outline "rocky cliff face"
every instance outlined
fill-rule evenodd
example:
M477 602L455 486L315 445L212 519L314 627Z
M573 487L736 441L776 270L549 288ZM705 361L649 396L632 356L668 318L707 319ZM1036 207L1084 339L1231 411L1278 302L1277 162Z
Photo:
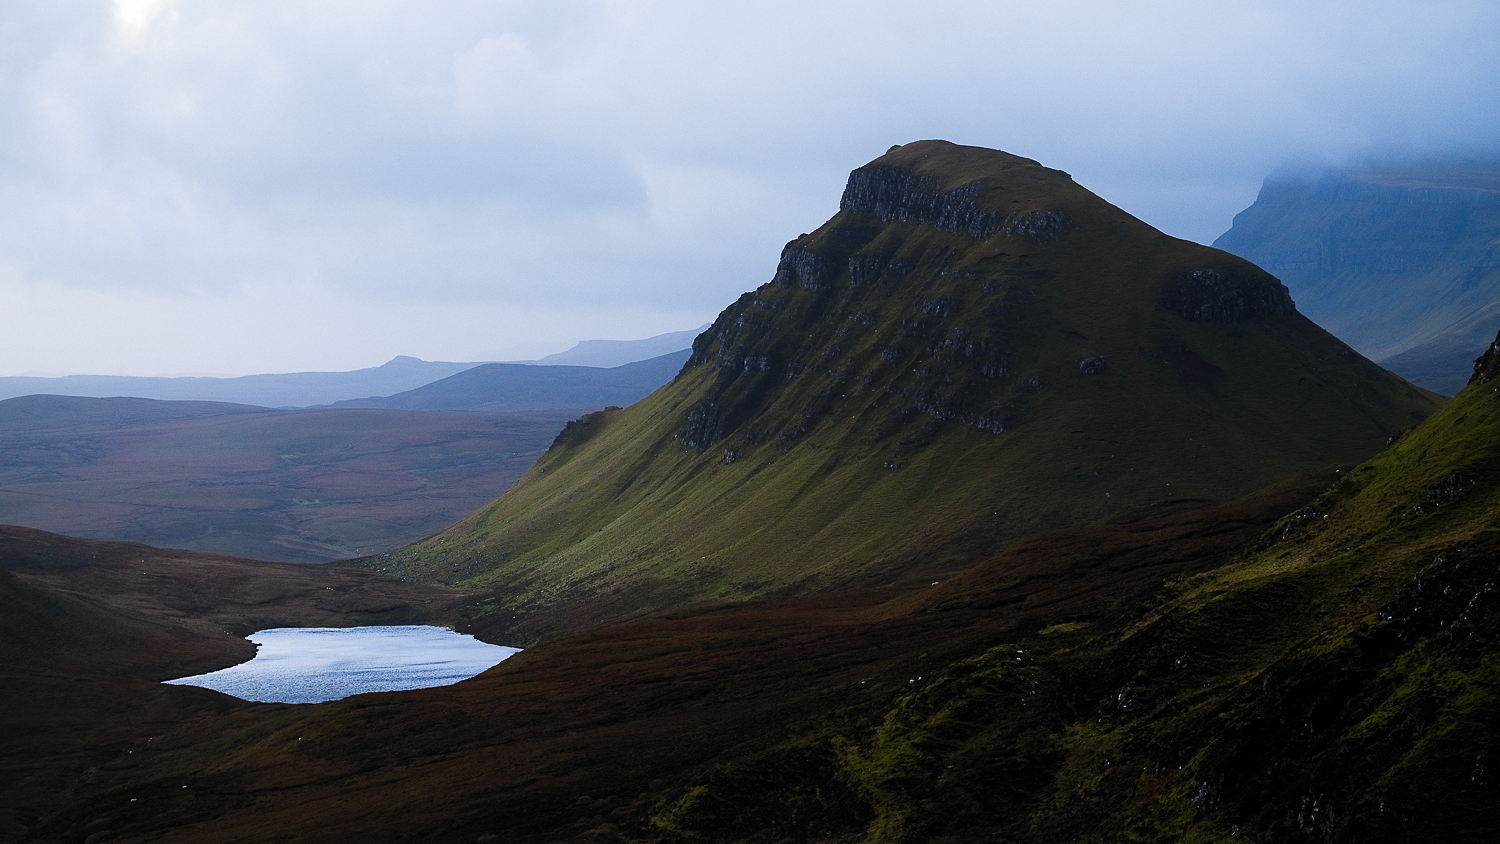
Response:
M984 185L978 179L946 191L938 180L901 167L873 164L852 171L840 203L841 211L873 217L886 224L899 222L931 225L943 231L964 233L973 238L984 239L999 234L1021 234L1039 246L1055 241L1076 227L1066 213L1056 210L1038 210L1006 214L999 210L983 208L977 203Z
M1487 384L1500 375L1500 334L1495 339L1484 353L1474 363L1473 372L1468 383L1471 385L1476 384Z
M696 341L688 367L709 363L716 372L712 389L688 414L681 433L682 443L702 451L740 430L740 444L755 444L771 435L784 446L802 436L828 409L830 394L824 392L789 418L777 404L798 393L797 382L833 373L879 395L861 412L878 417L880 430L897 430L921 416L931 423L960 423L985 431L1007 431L1055 373L1015 370L1037 315L1037 286L1051 286L1055 272L1034 263L1031 254L1056 253L1079 226L1067 205L1079 192L1066 175L1025 159L993 153L1008 169L1051 182L1044 201L1006 202L1019 185L990 174L951 185L914 167L878 161L851 172L840 206L842 212L819 231L786 244L771 283L735 302ZM1285 286L1257 267L1204 252L1193 267L1160 279L1156 307L1193 322L1220 325L1292 316L1296 310ZM897 233L928 229L959 235L959 240L917 244ZM1084 374L1103 372L1104 355L1080 353L1075 363ZM887 465L899 468L901 447ZM909 446L931 438L906 436Z
M1500 326L1500 166L1469 162L1330 172L1316 179L1268 179L1254 205L1236 217L1233 226L1214 245L1251 260L1286 282L1301 311L1367 355L1428 387L1450 394L1463 386L1468 366Z

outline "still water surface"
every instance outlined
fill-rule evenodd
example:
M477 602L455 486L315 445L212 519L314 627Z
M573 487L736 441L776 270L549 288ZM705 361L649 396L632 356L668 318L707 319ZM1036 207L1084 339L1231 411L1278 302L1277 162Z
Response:
M262 702L311 703L338 699L359 693L424 688L448 685L478 674L518 652L518 648L491 645L441 627L408 625L350 628L275 628L261 631L246 637L259 646L256 657L248 662L211 673L167 681L171 684L207 687L246 700Z

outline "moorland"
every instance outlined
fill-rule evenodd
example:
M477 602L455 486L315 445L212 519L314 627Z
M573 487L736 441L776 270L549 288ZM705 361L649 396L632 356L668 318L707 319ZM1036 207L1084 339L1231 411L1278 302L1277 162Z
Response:
M223 403L35 396L0 401L0 521L85 537L118 539L267 560L320 563L417 540L445 527L507 488L531 466L577 409L507 413L430 413L395 410L280 410Z
M615 366L482 364L393 395L340 403L339 408L270 408L225 402L35 395L0 400L0 521L83 537L118 539L267 560L321 563L403 545L441 530L503 492L540 457L566 422L587 411L637 400L673 377L686 352ZM361 372L285 375L289 379L367 384ZM174 389L187 390L203 379L168 379ZM623 343L605 349L627 357L638 343ZM239 389L268 389L281 382L269 375L270 385L254 380Z

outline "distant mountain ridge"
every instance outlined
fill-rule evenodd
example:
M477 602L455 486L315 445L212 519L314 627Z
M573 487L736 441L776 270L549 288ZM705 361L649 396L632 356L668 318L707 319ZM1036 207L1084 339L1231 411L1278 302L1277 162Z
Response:
M401 354L381 366L343 372L307 372L253 375L236 377L157 377L78 375L51 377L19 376L0 377L0 400L29 395L56 395L98 398L133 397L172 401L224 402L275 408L330 406L338 402L385 397L403 393L478 366L484 362L431 362ZM557 366L613 368L687 350L701 329L668 333L638 340L584 340L567 350L526 364L548 367ZM537 405L534 401L503 409L579 408L628 403L611 393L608 401L582 401L570 396L567 404ZM552 377L556 373L529 373L516 375L526 386L515 387L519 394ZM562 383L573 384L585 380L574 374L562 374ZM565 393L572 387L559 387Z
M1278 176L1267 178L1255 203L1235 217L1233 225L1214 245L1259 264L1286 283L1302 312L1372 359L1415 382L1448 395L1463 387L1472 363L1500 327L1500 163L1492 161L1419 162L1329 171L1313 178Z
M0 376L0 399L31 395L61 395L98 398L133 397L172 401L211 401L271 407L303 407L329 404L344 399L387 394L408 390L479 365L471 362L430 362L407 356L398 356L380 366L344 372L308 372L252 375L227 378L203 377L150 377L77 375L57 377Z
M496 618L519 619L520 635L543 635L693 603L814 592L859 578L938 577L1022 536L1185 500L1224 500L1316 466L1358 461L1435 407L1433 398L1368 362L1296 312L1284 286L1259 268L1227 253L1168 237L1080 187L1065 173L1001 152L926 140L897 148L851 174L837 216L785 246L771 280L733 303L694 343L691 359L672 383L626 410L592 414L571 425L532 471L494 504L429 540L362 564L490 592Z
M639 340L589 340L581 341L571 349L544 357L535 362L541 365L566 365L611 368L668 354L689 349L695 337L709 326L705 325L697 329L673 332Z
M387 408L423 410L509 412L568 408L588 410L633 404L671 379L690 355L687 348L664 355L611 368L503 363L483 364L411 390L389 396L336 402L334 408Z

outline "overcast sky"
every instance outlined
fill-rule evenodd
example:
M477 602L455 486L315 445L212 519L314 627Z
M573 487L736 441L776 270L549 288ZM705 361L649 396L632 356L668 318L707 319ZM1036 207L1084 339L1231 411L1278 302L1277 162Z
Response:
M932 137L999 148L1066 170L1096 193L1173 235L1210 243L1254 197L1264 175L1286 162L1343 162L1374 154L1496 153L1500 135L1500 2L1465 2L996 2L700 2L439 0L4 0L0 15L0 374L221 374L362 368L402 353L436 361L535 357L588 338L631 339L695 327L772 275L781 244L832 216L848 173L894 144Z

